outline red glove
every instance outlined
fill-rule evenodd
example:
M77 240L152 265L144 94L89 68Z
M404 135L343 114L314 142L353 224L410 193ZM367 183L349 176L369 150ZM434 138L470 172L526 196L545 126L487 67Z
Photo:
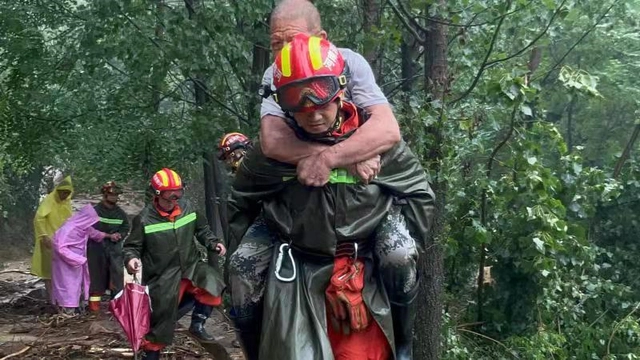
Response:
M342 257L335 260L334 269L330 284L327 288L325 292L333 324L338 329L348 334L349 329L358 332L367 328L370 321L370 316L362 296L362 290L364 286L364 265L362 261L358 260L354 261L347 257ZM345 324L348 320L348 326Z

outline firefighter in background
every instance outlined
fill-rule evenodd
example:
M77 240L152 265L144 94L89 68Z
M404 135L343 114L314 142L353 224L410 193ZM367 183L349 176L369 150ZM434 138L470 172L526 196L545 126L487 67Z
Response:
M252 145L252 143L246 135L237 132L233 132L224 135L221 140L218 146L219 153L218 158L223 161L230 169L232 173L236 172L247 151Z
M190 202L183 198L184 192L182 180L176 172L165 167L156 173L151 180L151 186L154 192L153 200L133 219L131 233L124 243L124 257L128 272L134 274L142 270L142 283L149 286L149 293L152 305L151 322L151 330L146 334L142 347L145 352L144 359L159 359L161 349L172 343L181 300L185 294L191 294L196 301L189 332L202 341L210 341L214 338L205 331L204 324L211 314L214 306L221 306L221 294L225 286L219 271L201 260L193 237L209 251L215 251L222 255L226 254L226 248L210 229L205 216L198 212Z
M88 242L87 255L89 265L90 281L89 311L99 311L101 298L109 289L112 298L123 289L124 276L123 257L123 239L128 235L130 226L127 215L117 204L119 196L122 192L119 186L113 181L109 181L101 187L102 199L94 208L99 217L99 222L92 226L97 230L109 234L118 234L102 242Z

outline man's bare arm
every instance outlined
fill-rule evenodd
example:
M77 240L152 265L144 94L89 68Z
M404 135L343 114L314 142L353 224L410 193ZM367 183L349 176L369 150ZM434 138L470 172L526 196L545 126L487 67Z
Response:
M283 162L295 165L302 159L321 152L330 146L317 143L307 142L301 140L297 138L293 130L285 123L284 119L277 116L270 115L266 115L261 118L260 137L260 142L263 153L268 157Z
M291 128L279 116L265 115L261 120L260 139L262 148L266 156L279 161L297 165L299 161L312 155L319 155L326 161L331 168L343 167L368 160L388 150L401 140L398 124L392 111L388 104L378 104L367 108L371 115L370 119L364 124L348 139L330 147L325 145L303 141L297 138Z
M372 158L387 151L401 140L400 130L396 119L389 105L387 104L381 104L368 107L367 110L371 115L370 119L359 128L349 139L332 146L325 150L320 155L327 161L330 168L338 168L361 162Z

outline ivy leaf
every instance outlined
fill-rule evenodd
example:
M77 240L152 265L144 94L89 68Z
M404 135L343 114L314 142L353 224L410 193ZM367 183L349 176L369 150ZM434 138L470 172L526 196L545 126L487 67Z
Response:
M544 242L539 238L537 237L536 236L533 240L534 244L535 242L536 249L540 252L544 254L545 252Z

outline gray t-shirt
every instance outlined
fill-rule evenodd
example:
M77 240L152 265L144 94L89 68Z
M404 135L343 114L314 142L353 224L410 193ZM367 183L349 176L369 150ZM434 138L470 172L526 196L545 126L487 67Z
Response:
M388 104L388 101L375 80L373 72L370 66L363 56L349 49L343 48L338 48L343 57L349 69L350 76L345 93L345 98L352 101L357 105L364 108L374 105L383 104ZM275 101L271 95L267 98L262 100L261 109L261 118L267 115L271 115L284 118L285 114L280 107ZM273 84L273 63L265 72L262 80L262 84L269 84L271 89L275 91Z

